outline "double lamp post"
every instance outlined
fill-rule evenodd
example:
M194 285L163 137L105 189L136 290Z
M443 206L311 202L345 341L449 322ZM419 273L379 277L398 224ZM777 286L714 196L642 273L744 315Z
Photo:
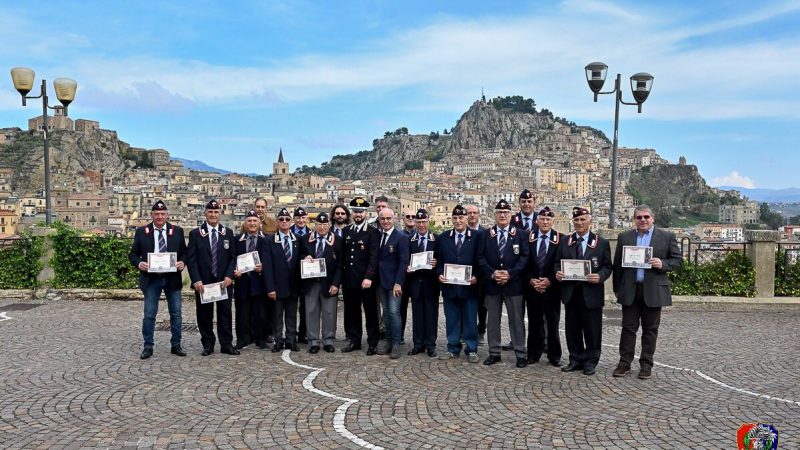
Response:
M651 90L654 77L648 73L640 72L630 77L631 89L635 102L631 103L622 100L621 75L617 73L614 89L606 92L600 92L605 82L608 66L601 62L592 62L585 67L587 81L594 94L594 101L597 102L599 94L615 94L616 101L615 110L614 133L612 151L611 186L611 192L609 210L609 227L613 229L616 225L616 215L615 211L616 201L616 185L619 117L620 104L637 106L640 114L642 110L642 105L646 100Z
M77 87L77 81L67 78L56 78L53 82L57 97L63 106L49 107L46 80L42 78L41 91L38 96L30 96L26 95L34 88L35 72L29 68L21 67L16 67L11 70L11 75L15 89L22 95L22 105L26 106L26 99L42 98L44 149L44 171L46 224L50 225L52 221L51 188L50 177L48 109L63 110L63 115L67 116L68 105L74 100Z

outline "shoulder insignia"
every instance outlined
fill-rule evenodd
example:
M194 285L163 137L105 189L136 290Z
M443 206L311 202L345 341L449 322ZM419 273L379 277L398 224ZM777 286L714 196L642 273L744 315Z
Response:
M550 238L550 242L554 244L558 244L560 240L560 234L557 232L553 231L553 235L551 239Z
M244 242L246 239L247 233L241 233L241 234L238 240L241 242ZM279 242L279 240L276 240L276 242ZM276 237L277 239L277 235L276 233Z
M144 228L144 232L146 235L150 234L150 227L148 226L144 226L146 227L142 227Z
M221 227L220 235L225 236L226 234L226 229L225 227Z
M168 236L170 236L170 237L174 235L174 226L168 223L167 225L168 231Z
M516 232L517 228L515 227L510 227L509 231L509 235L511 236L515 236L517 231Z
M587 247L594 249L597 245L599 240L596 235L590 232L589 235L587 242Z
M491 227L489 231L490 235L492 238L496 237L496 229L495 227Z
M471 238L472 234L472 230L468 229L467 229L465 233L466 238L469 239Z
M435 242L435 235L432 233L428 233L428 241L433 242Z
M327 243L329 245L334 245L336 233L330 233L328 234Z

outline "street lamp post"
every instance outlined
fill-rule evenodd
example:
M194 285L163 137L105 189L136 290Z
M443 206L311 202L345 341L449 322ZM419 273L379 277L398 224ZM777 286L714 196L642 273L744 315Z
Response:
M69 105L74 99L78 84L73 80L68 78L57 78L53 82L57 97L63 106L49 107L46 80L42 78L40 95L34 97L26 95L32 90L36 72L28 68L22 67L16 67L10 70L15 89L22 95L22 105L26 107L26 100L42 98L44 145L45 206L46 211L46 224L50 225L52 221L52 215L50 173L49 144L48 115L48 108L55 110L62 109L65 117L67 115Z
M594 94L594 103L600 94L616 94L615 110L614 133L612 151L611 194L609 212L609 227L613 229L616 225L616 212L615 214L618 139L619 115L620 104L638 106L638 113L641 113L642 105L646 100L651 90L654 77L648 73L640 72L630 77L632 94L636 102L630 103L622 100L621 75L617 73L614 89L606 92L601 92L606 76L608 66L601 62L592 62L585 67L587 81Z

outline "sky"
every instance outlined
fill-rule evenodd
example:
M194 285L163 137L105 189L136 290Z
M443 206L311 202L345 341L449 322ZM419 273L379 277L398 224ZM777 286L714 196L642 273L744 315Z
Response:
M488 98L515 94L535 99L536 105L582 125L594 126L613 136L614 98L602 95L595 104L585 79L584 65L597 60L609 65L607 86L621 73L625 100L631 101L629 77L639 71L654 75L653 90L639 115L634 107L621 107L619 135L620 146L653 148L673 163L682 155L713 185L771 188L800 187L795 160L800 116L800 1L601 1L589 0L489 2L439 1L212 1L174 2L81 0L56 2L5 2L0 8L0 58L8 67L29 66L48 81L53 104L52 78L69 77L79 82L70 117L96 120L134 147L169 149L172 156L201 160L217 168L247 173L269 173L281 147L292 170L303 165L318 165L336 155L370 149L372 140L400 127L424 134L451 128L483 91ZM8 75L0 78L0 127L26 127L28 118L40 115L41 102L33 101L24 109Z

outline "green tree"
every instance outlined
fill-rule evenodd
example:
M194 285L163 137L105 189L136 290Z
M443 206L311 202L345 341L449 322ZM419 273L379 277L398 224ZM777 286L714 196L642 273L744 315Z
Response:
M779 213L771 211L768 204L765 201L760 204L760 219L761 223L765 224L769 229L776 230L781 226L783 226L785 223L784 217Z
M794 215L796 216L791 216L788 220L788 224L800 224L800 215Z

